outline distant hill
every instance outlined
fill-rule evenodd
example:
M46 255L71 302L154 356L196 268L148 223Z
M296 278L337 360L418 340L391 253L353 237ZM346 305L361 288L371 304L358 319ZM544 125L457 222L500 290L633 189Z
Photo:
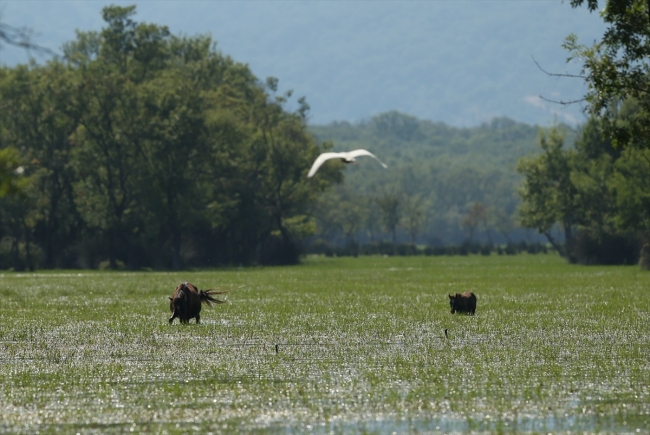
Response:
M399 166L420 164L425 161L437 165L448 160L459 161L470 164L477 164L489 166L512 167L518 158L536 151L537 145L538 127L517 122L509 118L495 118L476 127L455 127L442 123L423 120L396 111L392 111L374 116L369 121L357 123L336 122L323 126L309 126L310 132L320 140L331 140L337 149L345 150L357 147L366 147L374 152L382 155L385 160Z
M516 215L520 201L517 191L521 184L521 178L515 170L519 158L539 152L537 141L540 128L505 118L497 118L476 127L466 128L453 127L442 123L435 123L393 111L378 115L365 122L358 123L338 122L323 126L311 126L310 131L320 142L332 141L335 150L369 149L390 167L386 170L369 158L359 158L356 164L346 166L344 184L323 201L327 204L320 213L322 233L340 243L346 225L340 222L346 202L363 205L362 217L355 220L365 223L357 228L355 238L364 241L369 237L368 220L379 211L367 203L392 192L399 197L404 218L408 200L420 199L425 218L417 240L422 243L459 243L469 236L462 224L470 209L478 202L487 208L489 219L474 232L475 240L500 242L535 235L518 229ZM567 147L575 142L576 132L565 125ZM407 229L401 224L398 238L403 241L408 241Z
M138 8L137 20L169 26L173 33L199 34L211 33L221 51L247 64L260 79L272 76L279 78L281 90L293 89L296 96L306 96L311 107L310 122L315 125L338 121L361 121L392 110L454 126L476 126L502 116L530 124L548 125L556 117L563 122L574 123L583 121L579 106L562 107L538 99L539 94L552 99L574 99L582 95L584 88L581 80L550 78L534 65L533 57L546 69L554 72L577 71L579 66L564 63L568 55L560 46L568 33L576 33L584 43L590 43L604 33L604 27L597 14L589 14L586 8L573 9L564 1L416 1L349 2L323 1L140 1L0 1L1 20L7 24L31 27L39 44L58 50L64 42L74 39L74 29L98 30L102 27L101 8L110 3L123 5L136 4ZM0 62L9 65L27 61L27 55L19 49L5 46L0 52Z

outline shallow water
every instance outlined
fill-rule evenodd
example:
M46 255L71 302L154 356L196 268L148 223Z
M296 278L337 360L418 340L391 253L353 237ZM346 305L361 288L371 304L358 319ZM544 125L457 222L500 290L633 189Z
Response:
M168 325L169 297L177 279L171 274L3 274L0 290L3 302L0 343L0 433L121 433L129 431L159 433L381 433L648 433L650 409L650 274L638 274L634 268L583 268L558 263L552 267L537 258L436 258L331 260L317 266L255 270L197 272L191 280L235 288L229 304L204 308L201 325ZM479 294L477 316L450 315L447 294L467 290ZM580 303L566 304L568 296Z
M273 433L295 434L300 433L328 434L333 433L371 433L375 434L428 433L453 434L460 433L603 433L630 434L648 433L650 426L650 416L628 416L624 419L619 418L581 415L582 416L548 416L543 418L532 416L521 416L513 419L497 420L488 416L478 416L471 418L437 417L414 419L384 419L367 421L345 422L344 421L316 424L302 424L286 427L277 426L270 428Z

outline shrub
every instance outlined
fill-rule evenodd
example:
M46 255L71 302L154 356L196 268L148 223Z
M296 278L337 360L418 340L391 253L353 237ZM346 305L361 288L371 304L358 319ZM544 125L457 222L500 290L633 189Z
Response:
M593 235L586 231L581 231L567 249L569 262L587 265L593 265L600 264L604 265L627 264L637 264L640 260L641 242L639 237L635 234L628 233L624 234L610 234L606 233L597 235Z

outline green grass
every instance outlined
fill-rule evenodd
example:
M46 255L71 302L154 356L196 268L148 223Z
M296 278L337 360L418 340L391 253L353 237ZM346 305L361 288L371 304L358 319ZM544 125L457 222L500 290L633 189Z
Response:
M302 266L171 273L54 272L1 274L0 367L0 432L20 433L51 432L75 433L162 432L366 433L419 432L646 433L650 425L650 274L633 267L588 267L568 265L555 255L501 257L309 258ZM182 280L204 287L233 288L228 304L203 308L201 325L168 325L169 309L167 297ZM450 315L447 293L473 291L479 296L476 316Z

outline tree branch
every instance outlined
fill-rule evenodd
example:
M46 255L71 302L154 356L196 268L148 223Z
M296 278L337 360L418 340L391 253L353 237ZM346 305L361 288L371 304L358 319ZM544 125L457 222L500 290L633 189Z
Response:
M11 45L23 48L29 51L30 50L36 51L45 54L55 54L52 50L34 43L31 40L33 32L27 28L17 28L0 22L0 42L4 42Z
M556 77L579 78L586 81L587 77L582 75L577 75L565 73L552 73L545 70L536 60L533 56L530 56L540 71L544 73L549 76ZM579 99L567 101L557 100L552 100L539 95L539 98L547 102L563 105L569 105L586 101L585 96Z
M544 235L551 244L561 256L564 256L565 254L563 247L558 243L555 240L552 236L550 232L551 231L546 231L542 233L544 234Z
M569 105L586 101L585 97L575 100L564 101L560 100L552 100L542 96L543 95L539 95L538 97L543 100L547 102L549 102L562 105Z
M579 75L566 73L552 73L547 71L543 68L541 66L535 59L532 55L531 57L532 59L538 68L539 69L546 74L553 77L564 77L575 78L579 78L583 80L585 80L589 77L583 75Z

